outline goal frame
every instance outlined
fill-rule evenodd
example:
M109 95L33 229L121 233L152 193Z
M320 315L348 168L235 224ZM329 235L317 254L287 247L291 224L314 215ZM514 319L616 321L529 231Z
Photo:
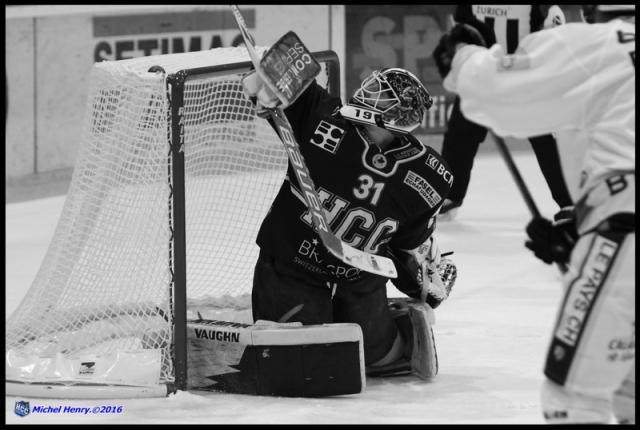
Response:
M251 61L243 61L211 66L186 68L167 74L161 66L152 66L147 70L151 73L159 73L163 75L165 84L164 91L168 102L167 117L167 179L169 190L167 203L169 230L169 252L167 264L170 271L170 278L168 287L170 304L168 308L173 313L164 317L170 319L172 331L170 335L169 356L173 363L174 380L163 383L156 387L144 387L113 385L85 384L76 384L68 385L42 382L28 383L6 381L7 395L55 398L123 398L162 397L178 391L188 391L187 301L187 278L186 209L186 181L184 117L185 113L185 84L191 79L201 79L208 76L215 77L247 73L253 67ZM340 66L337 54L332 49L312 53L316 59L324 65L327 76L326 87L331 94L340 97Z
M187 69L166 76L167 92L170 102L169 118L170 128L169 144L170 152L170 161L169 184L173 198L169 200L170 227L173 239L170 249L169 263L173 268L171 288L174 292L174 343L174 369L175 375L174 390L187 390L187 278L186 255L186 220L185 213L186 207L184 141L182 114L184 103L184 85L191 78L201 78L206 75L217 75L234 74L250 70L253 66L250 60L225 65ZM340 96L340 73L338 56L334 51L327 50L312 53L318 61L326 64L328 77L328 89L333 94Z

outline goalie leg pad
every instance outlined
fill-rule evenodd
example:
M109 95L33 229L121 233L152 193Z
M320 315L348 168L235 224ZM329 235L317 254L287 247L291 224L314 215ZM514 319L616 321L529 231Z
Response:
M433 329L433 325L435 322L435 317L433 309L427 303L411 303L409 307L409 317L412 324L413 338L413 346L411 356L411 367L414 374L424 379L430 379L436 376L438 372L438 360Z
M260 321L254 325L208 320L191 320L187 326L188 350L188 389L229 392L233 393L290 397L319 397L361 393L365 389L364 354L360 325L348 323L311 325L304 326L299 323L264 323Z
M412 373L423 379L432 379L438 374L438 360L433 329L435 322L435 315L433 310L428 304L408 299L400 299L390 299L389 304L405 344L405 351L404 356L394 362L387 365L367 368L367 375L372 377L383 376L398 376Z

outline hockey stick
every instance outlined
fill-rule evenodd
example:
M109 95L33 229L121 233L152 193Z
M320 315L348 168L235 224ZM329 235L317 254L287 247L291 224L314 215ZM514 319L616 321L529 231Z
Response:
M498 149L518 188L533 218L542 218L542 216L536 205L534 200L515 163L502 137L498 136L497 134L490 130L490 132L496 142ZM568 268L566 264L557 262L557 264L562 273L567 272Z
M365 271L390 278L397 278L397 272L393 261L389 258L364 252L357 249L343 242L335 235L331 231L314 184L294 136L292 128L281 107L266 109L269 115L268 120L284 144L287 154L297 178L317 232L326 248L336 257L350 265ZM255 47L255 43L237 6L230 5L240 31L244 40L247 51L256 71L267 85L280 97L282 91L274 86L261 65L261 60Z
M498 149L518 188L531 214L535 218L540 218L541 214L536 205L527 186L526 185L503 139L492 131L490 131L497 145Z

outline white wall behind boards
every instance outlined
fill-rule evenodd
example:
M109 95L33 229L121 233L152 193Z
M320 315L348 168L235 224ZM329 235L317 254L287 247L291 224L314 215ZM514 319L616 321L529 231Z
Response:
M96 62L200 50L237 45L241 38L228 5L52 5L6 6L6 69L9 100L6 140L6 177L13 179L36 173L55 172L73 167L80 143L90 69ZM404 67L420 78L434 99L434 104L416 134L435 138L443 133L455 95L445 92L431 53L447 27L454 5L417 4L413 5L242 5L241 10L259 45L271 45L289 30L295 31L311 51L334 50L340 61L342 99L346 100L372 70L387 67Z
M227 5L163 5L157 6L55 5L43 6L5 6L6 42L6 76L8 92L8 108L5 147L6 161L6 178L15 177L73 167L80 142L88 85L89 71L95 62L194 50L206 50L213 47L230 46L239 35ZM295 31L312 51L332 49L330 31L331 7L327 5L242 5L241 9L259 44L268 46L289 30Z

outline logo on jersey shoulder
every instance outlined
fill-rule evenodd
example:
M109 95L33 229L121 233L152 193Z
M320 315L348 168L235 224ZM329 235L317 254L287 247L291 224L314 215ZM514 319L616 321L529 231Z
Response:
M322 120L317 127L310 141L313 144L333 154L335 154L345 134L344 130L334 125Z
M380 169L384 169L387 165L387 158L382 154L375 154L372 159L373 164L376 168Z
M431 154L427 157L426 164L444 178L445 181L451 186L453 182L453 176L440 161L435 155Z
M418 192L431 208L435 207L443 199L432 186L423 178L412 171L409 170L403 182Z

